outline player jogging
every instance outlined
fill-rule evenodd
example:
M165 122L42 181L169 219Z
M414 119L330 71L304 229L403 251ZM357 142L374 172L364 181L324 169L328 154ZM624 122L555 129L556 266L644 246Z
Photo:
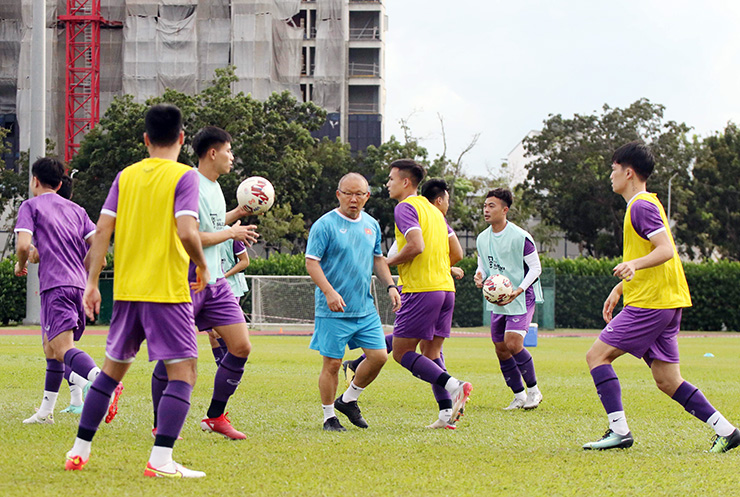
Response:
M369 427L356 403L360 394L377 376L387 360L387 355L380 318L375 307L371 291L373 268L387 290L395 312L401 307L401 299L381 250L381 230L376 220L362 210L370 195L367 180L357 173L349 173L340 179L336 193L340 205L317 220L310 229L306 254L306 269L317 287L315 293L315 329L310 345L311 349L318 350L323 357L323 365L319 380L319 387L324 417L323 429L327 431L345 431L335 414L335 409L347 416L351 423L361 428ZM358 369L352 382L341 396L334 400L338 382L338 373L347 344L352 350L361 346L367 358Z
M195 324L199 330L215 330L227 345L227 352L220 361L215 377L212 399L205 418L201 422L201 428L205 431L218 433L229 439L246 439L245 435L233 427L225 411L228 400L235 392L240 383L251 348L248 330L243 311L236 301L229 284L224 278L221 263L221 243L235 239L248 243L256 242L257 238L254 225L242 226L237 219L248 212L238 207L227 213L224 196L217 180L219 176L229 173L232 168L231 136L221 128L207 127L199 131L193 139L193 148L199 159L197 173L199 177L199 233L211 277L204 292L192 295ZM156 406L166 384L167 372L161 363L156 365L152 378L152 395L155 408L154 434L158 425ZM190 266L190 282L195 280L195 265Z
M484 280L491 275L501 274L507 277L516 289L507 299L497 304L486 303L486 310L491 310L491 336L505 381L516 397L505 410L534 409L539 405L543 398L538 386L532 356L523 344L535 310L535 302L543 302L539 279L541 267L534 241L530 234L507 219L507 214L513 202L513 195L508 189L498 188L488 192L483 208L485 220L491 225L477 236L478 266L474 279L477 287L482 288ZM526 393L522 378L527 387Z
M172 451L188 413L192 389L196 379L197 345L188 278L188 259L196 262L198 278L191 286L198 292L205 287L209 274L197 229L198 175L192 168L176 162L184 140L181 111L172 105L155 105L146 112L144 140L150 157L127 167L117 175L102 209L95 238L89 253L90 269L83 299L86 313L91 317L100 310L101 295L98 289L98 280L114 229L116 233L114 256L115 271L113 312L106 347L106 358L101 372L95 380L85 401L74 446L67 454L65 470L81 470L89 461L92 440L105 413L108 399L131 365L143 340L147 340L149 359L164 361L169 379L158 407L160 424L144 475L151 477L204 477L205 473L188 469L173 461Z
M724 452L737 447L740 442L740 431L723 417L708 401L700 390L683 379L680 370L677 337L680 327L682 308L692 306L689 290L664 209L657 196L646 191L646 182L654 168L654 158L650 148L638 140L622 146L615 151L612 158L611 184L614 192L621 195L627 203L624 224L623 262L614 267L614 275L622 279L612 290L603 306L603 317L607 324L588 352L586 358L598 394L608 417L609 428L601 439L584 445L583 449L601 449L624 448L632 446L633 438L627 423L622 404L620 384L611 363L626 352L644 360L650 368L657 387L681 405L685 410L713 428L717 434L709 452ZM623 295L625 308L612 319L613 310Z
M69 369L68 379L83 386L97 377L100 371L91 357L83 351L75 347L74 342L79 341L85 329L85 318L82 300L86 277L85 257L95 231L95 226L80 206L56 194L61 187L65 168L57 159L44 157L37 160L32 166L32 177L30 189L34 197L23 202L19 208L17 222L15 227L17 259L14 272L18 276L26 275L29 256L39 263L39 274L42 338L44 352L46 356L46 372L43 399L36 413L24 420L23 424L54 424L53 412L65 370Z
M431 384L444 388L450 396L450 408L441 410L437 420L451 428L455 426L458 414L468 400L472 387L470 383L460 381L448 374L440 356L444 338L449 337L452 316L454 309L455 289L450 270L450 247L448 235L448 226L440 210L434 207L425 197L416 195L417 189L425 174L423 167L411 159L401 159L391 163L387 186L390 198L399 201L394 210L396 240L399 250L398 254L387 259L388 266L397 265L403 284L403 304L396 316L393 335L393 358L417 377ZM422 348L422 354L415 352L422 340L426 342Z

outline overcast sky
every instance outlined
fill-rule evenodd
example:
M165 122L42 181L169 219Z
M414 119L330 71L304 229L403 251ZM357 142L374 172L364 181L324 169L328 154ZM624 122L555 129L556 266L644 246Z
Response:
M740 0L629 0L613 1L591 0L426 0L420 3L406 0L384 0L390 24L386 39L386 78L385 139L403 136L398 121L407 117L413 133L434 156L443 149L437 112L444 117L449 157L454 159L476 133L480 133L480 141L464 162L467 174L486 174L487 167L495 168L530 130L539 129L549 114L591 114L607 103L612 107L624 107L642 97L666 107L666 118L687 123L701 137L723 129L728 121L740 122Z

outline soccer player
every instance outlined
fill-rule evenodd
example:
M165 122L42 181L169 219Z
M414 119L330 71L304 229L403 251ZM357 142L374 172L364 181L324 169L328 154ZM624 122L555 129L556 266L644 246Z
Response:
M449 208L449 188L445 180L441 178L430 178L422 185L421 194L445 216ZM458 262L463 257L463 251L459 241L454 231L450 227L448 235L450 250L451 264ZM451 403L449 395L444 388L437 385L432 385L432 389L441 412L451 407L447 404ZM347 384L349 385L359 365L365 358L364 354L352 361L344 361L342 366ZM426 428L453 428L454 424L444 423L437 419ZM458 267L451 267L450 272L454 279L461 279L464 275L464 271ZM393 333L389 333L385 338L388 353L392 352ZM388 252L388 257L392 257L398 253L398 246L395 240ZM440 350L440 359L444 368L444 358L442 350ZM400 278L397 283L401 291L403 282ZM421 342L419 347L425 347L427 342Z
M388 266L397 265L403 284L403 304L396 317L393 335L393 358L417 377L446 391L438 402L446 401L445 408L440 410L438 418L439 424L454 426L458 415L468 399L472 388L470 383L460 381L448 374L440 356L445 337L449 337L455 297L455 287L450 271L450 245L448 237L448 226L441 212L424 197L416 194L419 185L425 174L423 167L411 159L400 159L390 164L389 178L386 185L391 198L399 201L394 210L396 240L399 250L398 254L387 259ZM422 354L416 352L417 346L423 341Z
M238 207L227 213L223 193L217 180L219 176L229 173L232 168L231 136L220 127L205 127L196 134L192 143L194 151L199 158L197 173L199 177L199 233L210 275L207 287L202 293L193 294L193 307L196 327L200 330L215 330L227 345L227 352L220 361L215 377L212 399L205 418L201 422L201 430L218 433L232 440L247 438L233 427L225 411L228 400L235 392L241 380L251 348L246 320L222 271L220 246L223 242L235 240L251 244L257 240L258 234L254 231L255 225L242 226L237 219L249 213L245 209ZM166 385L167 372L163 364L158 363L152 375L152 393L155 410L154 428L158 426L156 407ZM190 266L190 282L195 280L195 265Z
M39 263L42 339L47 364L44 392L41 404L36 413L24 420L25 424L54 424L53 412L66 367L78 378L93 381L101 371L88 354L74 346L74 342L80 339L85 329L85 319L82 300L86 277L85 257L95 231L95 226L81 207L55 193L61 188L65 168L57 159L44 157L37 160L32 166L32 177L30 189L34 197L21 203L15 228L17 259L14 272L18 276L26 276L29 257Z
M514 399L505 410L534 409L539 405L543 397L538 387L532 356L523 344L535 311L535 302L543 302L539 279L541 266L533 239L529 233L507 220L507 214L513 202L513 195L508 189L497 188L488 192L483 208L484 219L491 225L477 236L478 266L474 279L477 287L482 288L485 278L495 274L501 274L507 277L516 288L510 296L498 304L486 303L486 309L491 311L491 336L505 381L515 395ZM526 393L522 379L527 387Z
M169 382L158 406L160 425L144 474L150 477L204 477L205 473L188 469L172 460L172 451L189 410L191 393L196 380L197 345L190 290L202 291L210 277L197 228L198 175L191 167L176 162L184 139L181 110L171 105L155 105L146 112L144 140L150 157L125 168L114 180L102 209L90 253L90 269L83 299L86 313L92 318L100 309L101 297L98 287L99 277L114 228L116 233L115 258L114 302L103 370L95 380L86 398L74 446L67 454L65 470L81 470L89 461L92 440L105 413L109 397L130 367L143 340L147 340L150 360L163 360L166 366ZM196 264L197 280L188 286L188 258Z
M688 412L714 429L716 434L710 452L724 452L737 447L740 442L740 431L723 417L708 401L700 390L683 379L680 371L677 338L680 327L682 308L691 306L691 298L684 273L663 207L656 195L646 191L646 182L654 168L654 158L651 149L639 140L625 144L616 150L612 158L611 182L613 191L623 197L627 203L624 224L623 262L614 267L614 274L622 280L613 289L604 303L602 314L607 324L587 354L586 359L599 396L608 417L609 428L601 439L584 445L583 449L602 449L625 448L633 446L633 437L628 426L622 404L620 384L611 363L626 352L644 360L650 368L657 387L681 405ZM613 318L613 310L623 295L625 308Z
M401 299L381 250L381 232L378 222L362 210L369 197L369 187L365 178L356 173L349 173L340 179L336 193L340 207L327 213L314 223L310 230L306 252L306 268L316 286L315 297L315 329L310 345L311 349L318 350L323 357L323 367L318 380L324 418L323 429L327 431L345 431L335 414L335 409L347 416L351 423L361 428L369 427L357 404L360 394L376 378L387 359L387 355L381 321L374 304L371 289L373 268L387 289L395 312L401 307ZM355 377L343 395L334 400L338 383L338 374L347 344L352 349L362 347L367 359L358 367Z

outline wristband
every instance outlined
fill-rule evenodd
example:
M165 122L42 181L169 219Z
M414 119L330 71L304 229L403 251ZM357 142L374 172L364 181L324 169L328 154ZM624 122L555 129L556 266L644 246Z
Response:
M391 288L395 288L398 292L398 286L394 284L392 284L387 286L387 293L389 293L389 291Z

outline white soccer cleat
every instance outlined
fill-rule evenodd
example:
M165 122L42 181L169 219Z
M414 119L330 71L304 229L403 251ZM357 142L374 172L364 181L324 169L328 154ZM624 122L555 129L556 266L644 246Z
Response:
M426 426L427 429L456 429L455 425L448 422L442 420L438 418L434 422L429 425Z
M450 424L455 425L459 418L458 416L464 409L473 388L472 384L468 382L460 382L458 386L451 395L453 401L453 405L450 420Z
M143 476L152 477L179 478L201 478L206 476L206 472L191 470L186 468L180 464L173 461L159 468L155 468L148 462Z
M525 399L519 398L520 397L515 397L513 401L506 407L502 409L508 411L520 409L524 407L525 403Z
M539 405L543 399L542 393L538 391L536 392L528 392L527 395L526 401L524 402L523 409L528 410L533 409L539 406Z
M23 419L23 424L54 424L54 420L53 413L49 413L48 415L44 416L40 416L38 412L36 412L30 417L24 420Z

